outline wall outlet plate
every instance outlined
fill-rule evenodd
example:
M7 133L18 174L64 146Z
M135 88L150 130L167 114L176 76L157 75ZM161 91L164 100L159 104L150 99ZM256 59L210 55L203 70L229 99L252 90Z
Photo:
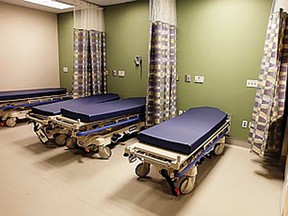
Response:
M180 79L179 74L176 74L176 81L179 81Z
M64 73L68 73L68 67L63 67L63 71Z
M246 87L251 88L257 88L258 82L258 80L247 80L246 83Z
M242 122L242 128L247 128L248 126L248 121L244 120Z
M204 76L198 76L198 75L194 77L194 82L197 83L204 83Z
M123 70L119 70L118 72L118 76L121 77L125 77L125 71Z

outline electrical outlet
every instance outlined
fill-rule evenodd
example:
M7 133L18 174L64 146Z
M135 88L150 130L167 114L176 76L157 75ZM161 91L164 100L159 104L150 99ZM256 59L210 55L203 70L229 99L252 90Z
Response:
M176 77L176 81L179 81L180 79L179 75L177 73Z
M123 70L119 71L118 72L118 76L121 77L125 77L125 71Z
M194 78L194 82L197 83L204 83L204 76L195 76Z
M246 87L251 88L257 88L258 82L258 80L247 80L246 83Z
M112 70L112 74L115 78L117 75L117 70Z
M247 128L248 126L248 122L245 120L243 120L242 123L242 128Z
M63 71L64 73L68 73L68 67L63 67Z
M185 82L191 82L191 75L185 75Z

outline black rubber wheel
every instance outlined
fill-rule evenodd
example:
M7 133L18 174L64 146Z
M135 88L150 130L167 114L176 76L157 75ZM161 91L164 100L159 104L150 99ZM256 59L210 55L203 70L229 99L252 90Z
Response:
M214 155L219 156L223 153L224 149L224 144L222 143L217 143L214 148L214 152L213 150L214 154Z
M76 148L77 144L76 146L76 139L72 137L68 137L66 141L66 147L67 145L68 149L72 149Z
M196 176L193 177L183 176L176 182L175 186L180 190L181 194L183 194L184 195L189 193L193 191L195 185L196 177Z
M135 170L135 174L140 177L143 178L141 177L145 177L149 174L150 170L150 164L148 163L144 163L146 162L138 164Z
M56 135L54 139L55 139L55 144L60 147L65 146L66 145L67 135L63 134L60 134Z
M11 127L15 127L17 122L16 123L17 119L16 117L9 117L6 121L6 126Z
M102 159L109 159L111 157L112 153L111 149L107 146L103 147L99 147L99 154Z

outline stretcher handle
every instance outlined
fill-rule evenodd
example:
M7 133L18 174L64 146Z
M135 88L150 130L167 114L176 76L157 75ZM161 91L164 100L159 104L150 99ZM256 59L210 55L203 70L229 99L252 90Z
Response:
M176 196L179 196L180 194L180 190L177 188L175 186L172 180L169 175L167 170L165 169L163 169L159 171L162 176L166 179L170 187L171 193Z

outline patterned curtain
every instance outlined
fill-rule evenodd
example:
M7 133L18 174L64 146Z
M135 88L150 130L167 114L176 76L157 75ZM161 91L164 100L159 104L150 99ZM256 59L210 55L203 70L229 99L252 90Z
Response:
M160 21L157 21L151 24L150 55L149 75L147 95L146 116L146 124L148 127L157 124L174 117L176 114L176 26L165 23Z
M281 153L284 129L286 120L285 119L285 110L288 66L288 25L287 14L281 10L280 12L275 12L270 15L269 20L261 67L256 94L249 134L249 138L248 140L251 145L252 152L253 152L261 156L270 155L279 156Z
M99 7L85 3L79 8L74 8L74 73L72 89L74 98L82 97L97 94L106 93L106 88L107 84L106 77L106 48L105 44L104 21L103 9Z
M85 96L89 96L90 94L89 77L89 73L88 71L90 67L87 65L89 64L88 57L90 55L88 51L89 43L89 35L88 30L80 29L74 29L74 73L72 89L73 89L73 95L75 98Z
M89 33L90 37L91 55L91 60L92 68L91 66L92 78L92 94L98 94L105 93L107 92L106 67L106 48L105 37L105 33L100 31L94 30L90 30Z

